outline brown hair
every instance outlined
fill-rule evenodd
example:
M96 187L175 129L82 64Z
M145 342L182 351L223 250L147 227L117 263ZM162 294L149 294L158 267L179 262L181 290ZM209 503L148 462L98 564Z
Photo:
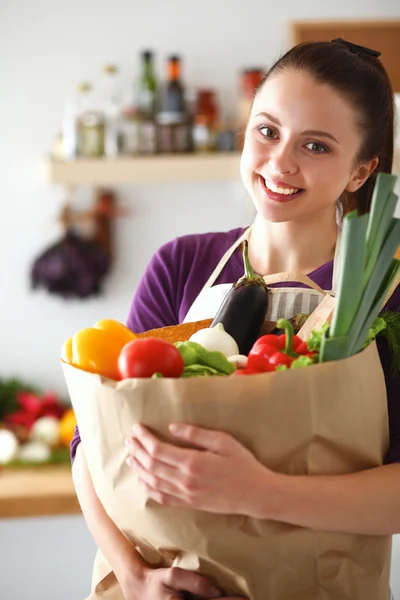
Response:
M370 160L377 156L380 162L374 172L358 191L352 193L344 192L342 199L344 213L355 208L361 213L369 211L376 174L380 172L390 173L392 169L394 137L394 102L392 88L387 72L379 59L375 56L362 51L358 52L344 42L335 40L334 42L313 42L296 45L280 58L269 70L258 87L256 93L271 76L287 70L294 70L308 73L319 82L329 85L350 100L359 115L358 127L363 134L363 140L356 161Z

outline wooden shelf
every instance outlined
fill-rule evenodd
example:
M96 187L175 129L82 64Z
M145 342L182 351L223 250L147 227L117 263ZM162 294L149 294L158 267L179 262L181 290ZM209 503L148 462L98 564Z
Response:
M57 467L42 467L35 469L5 469L0 472L0 518L10 518L74 514L81 513L74 487L70 467L59 466Z
M146 157L120 157L113 159L81 159L66 161L55 159L49 159L47 163L48 180L52 183L60 184L65 186L88 185L106 185L137 182L156 181L234 180L240 178L240 153L221 153L216 154L157 155Z
M51 159L47 161L48 180L52 183L68 186L88 185L95 186L142 182L192 181L201 180L240 180L240 153L223 153L198 155L194 154L178 155L159 155L148 157L122 157L114 159L79 159L72 161L66 161ZM400 148L395 151L394 172L400 173Z

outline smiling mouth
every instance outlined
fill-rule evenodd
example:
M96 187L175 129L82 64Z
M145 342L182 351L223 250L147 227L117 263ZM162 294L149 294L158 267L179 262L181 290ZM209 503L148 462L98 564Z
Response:
M283 199L291 199L297 196L301 193L305 191L304 189L300 188L295 188L291 187L291 188L280 186L278 186L271 182L266 180L260 175L260 179L261 183L265 190L271 194L275 197Z

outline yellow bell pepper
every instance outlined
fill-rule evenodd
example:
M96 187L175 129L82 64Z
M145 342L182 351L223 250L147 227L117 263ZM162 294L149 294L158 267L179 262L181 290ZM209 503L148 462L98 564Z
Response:
M75 415L73 409L68 409L64 414L59 423L58 431L59 435L59 439L60 443L64 446L69 446L73 438L74 434L75 427L77 423Z
M61 354L62 361L75 367L92 373L96 373L115 380L119 380L120 376L118 370L118 357L124 345L136 338L135 334L121 323L117 321L109 319L105 319L97 322L94 327L81 330L65 341L62 347Z

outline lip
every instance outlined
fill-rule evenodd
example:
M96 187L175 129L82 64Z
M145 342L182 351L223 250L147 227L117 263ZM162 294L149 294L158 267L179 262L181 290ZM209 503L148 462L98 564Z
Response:
M298 193L287 195L280 194L273 192L266 187L265 183L265 179L259 174L259 181L262 192L271 200L282 204L291 202L298 198L304 191L302 188ZM289 186L283 182L277 183L274 182L276 186L281 187L286 187L289 189L298 189L293 186Z

